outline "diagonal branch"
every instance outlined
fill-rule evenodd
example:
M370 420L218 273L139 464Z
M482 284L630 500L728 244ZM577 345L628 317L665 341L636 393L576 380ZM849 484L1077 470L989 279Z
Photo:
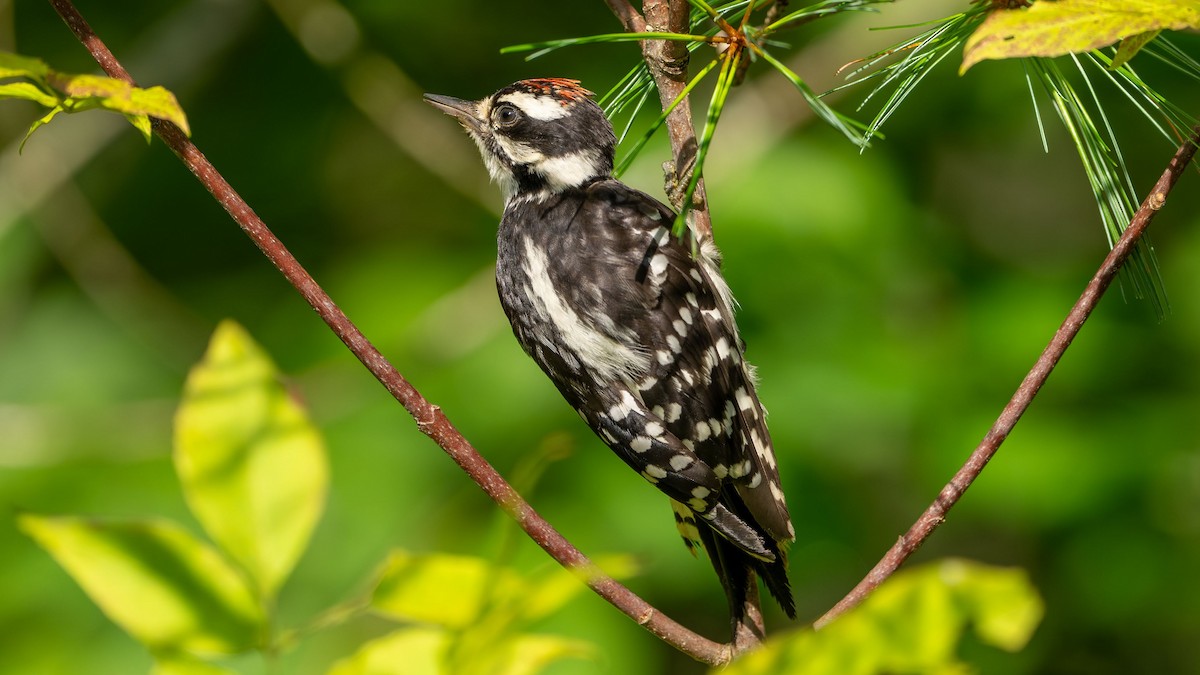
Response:
M350 350L416 420L418 428L438 444L537 544L565 568L575 571L593 591L668 644L695 659L713 665L726 664L732 657L730 647L700 636L665 615L624 586L601 573L582 552L578 550L537 513L471 445L452 424L439 407L426 400L365 337L242 198L176 125L152 118L153 132L172 150ZM133 83L132 78L69 0L48 0L109 76Z
M936 499L858 585L814 624L818 630L860 603L904 562L945 519L946 513L953 507L995 454L1030 404L1128 258L1149 224L1164 205L1170 192L1191 161L1200 143L1200 126L1196 126L1180 147L1116 244L1109 253L1052 339L984 438Z

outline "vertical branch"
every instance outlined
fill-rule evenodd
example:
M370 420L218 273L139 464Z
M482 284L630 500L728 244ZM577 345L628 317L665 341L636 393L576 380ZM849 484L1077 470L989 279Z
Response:
M682 212L684 194L696 159L698 144L688 98L686 97L667 117L665 122L673 154L672 160L664 164L667 193L673 208ZM641 44L643 56L659 93L661 108L666 111L687 86L689 55L686 43L662 40L645 40ZM643 0L644 17L626 0L606 0L607 4L628 32L660 31L682 33L690 32L690 6L687 0ZM712 226L702 177L694 190L690 217L700 239L712 239Z
M699 148L688 97L684 96L681 103L675 106L665 121L673 154L673 160L664 164L668 194L676 211L682 211ZM685 43L665 40L643 40L641 44L644 59L658 90L662 109L666 110L683 94L688 82L689 53ZM644 0L642 16L627 0L604 0L628 32L663 32L690 33L690 6L688 0ZM765 632L756 582L751 584L739 621L734 625L731 645L735 655L759 646ZM712 227L703 178L699 177L694 188L689 218L700 240L713 238Z

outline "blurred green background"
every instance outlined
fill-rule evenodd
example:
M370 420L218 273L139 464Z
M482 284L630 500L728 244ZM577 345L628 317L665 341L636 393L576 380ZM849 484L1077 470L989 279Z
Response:
M811 622L841 597L916 518L983 435L1106 252L1096 209L1069 138L1052 122L1044 155L1019 63L984 63L960 79L947 61L885 128L888 137L863 154L811 118L794 88L770 71L754 68L728 108L708 163L708 191L750 358L756 365L798 531L791 567L801 617ZM475 99L524 76L568 76L602 93L638 58L634 45L566 49L532 63L496 52L509 44L618 30L603 2L312 2L296 0L79 0L79 8L139 81L175 90L189 116L197 144L383 352L508 476L531 452L569 449L528 496L541 512L586 553L629 552L644 565L630 586L672 616L718 639L727 633L724 600L707 562L691 560L678 540L666 503L596 441L514 342L495 297L491 274L500 201L465 134L419 99L424 90ZM496 557L508 535L496 510L349 354L160 142L148 146L119 116L98 112L59 118L36 134L18 157L17 144L38 112L31 103L0 104L0 610L0 673L141 673L150 656L104 617L52 559L14 529L15 512L164 515L194 526L169 462L171 416L185 376L220 318L243 323L289 374L329 441L333 484L326 515L281 600L281 622L292 626L354 592L392 547ZM1047 616L1029 648L1015 656L968 644L966 658L988 673L1200 673L1200 450L1195 421L1200 409L1200 197L1190 171L1152 228L1173 310L1160 322L1148 302L1107 296L1006 446L915 560L960 556L1028 569L1047 601ZM967 3L929 0L807 26L795 34L791 64L820 90L835 84L837 67L900 39L900 33L867 29L942 17ZM590 594L538 629L594 640L604 657L558 666L555 672L686 673L700 670ZM45 2L0 2L0 49L42 57L61 71L92 72L95 65ZM1174 149L1125 103L1105 91L1139 192L1149 189ZM365 619L310 640L282 660L281 672L318 673L387 626ZM1148 59L1137 67L1157 88L1193 114L1200 113L1200 88ZM625 178L661 195L661 142ZM512 564L533 570L547 559L535 545L521 538ZM837 106L851 113L867 91L839 94ZM1200 39L1180 36L1184 49L1200 55ZM770 628L787 628L771 607Z

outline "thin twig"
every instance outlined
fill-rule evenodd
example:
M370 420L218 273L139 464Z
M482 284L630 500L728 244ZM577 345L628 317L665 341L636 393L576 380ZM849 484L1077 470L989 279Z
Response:
M438 444L542 548L564 567L578 572L596 593L667 643L695 659L713 665L727 664L731 657L730 647L700 636L665 615L618 582L600 573L590 560L541 517L466 440L436 405L426 400L364 336L192 142L173 124L152 118L154 133L172 150L354 354L416 420L418 428ZM133 83L132 79L69 0L48 0L109 76Z
M860 603L907 559L944 520L945 516L990 461L1028 407L1081 328L1155 216L1165 203L1168 195L1191 161L1200 143L1200 126L1196 126L1189 138L1184 141L1116 244L1109 253L1052 339L984 438L936 499L855 588L814 623L818 630Z

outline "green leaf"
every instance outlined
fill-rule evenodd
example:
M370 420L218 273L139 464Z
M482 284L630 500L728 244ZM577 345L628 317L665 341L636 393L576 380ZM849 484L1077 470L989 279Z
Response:
M46 63L40 59L7 52L0 52L0 78L26 77L38 81L44 80L51 71Z
M139 641L153 650L207 653L236 653L256 645L264 617L242 577L214 550L172 522L160 520L100 521L74 517L48 517L26 514L18 517L18 526L56 559L106 615Z
M152 126L149 118L145 115L136 115L126 113L125 117L143 136L147 143L150 143L152 139Z
M587 590L588 571L583 569L569 570L556 566L551 573L538 575L535 579L527 579L528 589L521 595L519 607L524 618L530 621L541 619L553 614L571 600ZM593 562L595 571L604 573L615 579L627 578L637 573L637 564L633 557L622 555L610 555L596 558Z
M1123 38L1120 43L1109 67L1112 71L1121 67L1131 59L1145 46L1155 39L1162 31L1160 30L1154 30Z
M51 112L33 124L26 135L26 140L36 129L50 121L59 112L77 112L97 108L102 108L122 113L149 141L150 135L150 117L171 121L190 137L190 129L186 116L175 97L170 91L158 86L143 89L118 79L94 75L61 73L50 68L39 59L0 51L0 78L27 78L31 82L10 82L0 84L0 98L22 98L52 108ZM54 95L53 91L62 92L61 97Z
M223 322L217 329L202 362L193 369L186 382L183 400L176 416L174 459L187 502L210 536L248 572L264 598L272 597L287 577L304 550L322 512L328 481L328 467L322 440L300 406L287 393L272 362L242 329L232 322Z
M595 656L595 648L587 642L547 635L522 635L490 645L486 651L475 654L471 662L449 671L448 656L453 644L453 635L442 629L430 627L413 627L399 630L362 646L354 655L337 663L328 671L327 675L443 675L448 672L496 675L535 675L553 663L570 658L590 658Z
M433 624L423 635L423 649L435 650L440 672L523 675L540 671L544 666L561 659L592 656L594 649L587 643L550 636L523 634L519 632L522 623L544 618L587 589L582 580L590 571L555 568L538 572L525 578L509 569L479 558L438 554L412 554L397 550L389 557L369 605L375 612L399 620ZM364 671L368 663L384 663L384 655L396 648L391 639L405 643L416 638L403 631L368 647L342 666L348 672L403 672L385 669ZM603 560L604 566L620 575L631 573L634 564L628 557L616 556ZM433 641L432 635L441 635L444 629L450 637L443 641Z
M58 106L59 100L38 86L30 82L18 82L0 84L0 98L10 98L30 100L46 107Z
M378 639L366 643L352 656L337 663L329 670L327 675L444 675L442 666L450 641L449 635L441 629L425 627L415 627L400 630Z
M779 18L762 29L761 34L768 35L795 26L798 22L811 20L826 16L830 16L849 11L875 11L874 5L892 2L894 0L823 0L798 10L793 11Z
M1026 8L993 10L967 41L960 73L982 60L1032 56L1050 57L1085 52L1110 45L1124 38L1162 29L1179 30L1200 28L1200 0L1059 0L1052 2L1041 0Z
M858 607L819 631L803 630L769 639L762 647L714 674L737 675L788 673L792 675L864 675L880 673L955 673L970 670L956 657L955 650L968 624L982 641L1013 652L1023 648L1040 621L1045 607L1024 570L993 567L962 560L946 560L896 574Z
M86 74L70 74L51 71L48 80L56 89L72 97L81 99L90 98L128 98L134 87L129 83L109 77Z
M693 197L703 174L703 169L709 148L713 139L722 113L731 90L734 85L739 62L745 56L741 50L728 50L721 55L717 81L711 97L705 124L699 138L694 165L682 199L682 204L672 229L673 233L676 237L682 237L687 226L687 216L692 207ZM683 167L676 167L677 172Z
M626 154L616 168L614 173L618 176L628 169L633 160L652 137L665 123L667 118L690 94L699 82L720 63L720 59L714 59L698 71L667 107L661 112L656 120ZM647 87L647 93L651 90Z
M957 559L944 562L940 571L940 578L954 588L967 616L973 621L976 635L984 642L1011 652L1019 651L1027 644L1043 615L1044 607L1031 585L1027 575L1023 570L995 568L986 573L979 573L980 567Z
M510 570L492 565L480 558L442 554L413 554L396 550L389 556L371 601L371 609L393 618L461 629L475 625L491 598L519 596L524 587L523 581Z
M131 115L155 117L173 122L190 136L190 129L184 112L171 92L159 86L142 89L121 80L102 76L69 74L52 71L48 79L54 88L66 94L79 109L95 106Z
M534 675L556 662L567 659L595 658L596 648L587 642L548 635L521 635L500 646L495 657L488 665L487 672L493 675Z
M218 665L182 654L156 656L155 664L151 671L150 675L236 675L236 672Z
M53 118L64 111L63 106L55 106L48 111L45 115L32 123L21 143L19 147L19 151L23 150L25 144L36 130L42 126L49 123Z
M154 117L172 122L182 130L186 135L191 136L191 131L186 116L173 93L159 85L144 89L134 87L130 92L128 99L118 98L105 99L104 107L121 112L134 115Z

